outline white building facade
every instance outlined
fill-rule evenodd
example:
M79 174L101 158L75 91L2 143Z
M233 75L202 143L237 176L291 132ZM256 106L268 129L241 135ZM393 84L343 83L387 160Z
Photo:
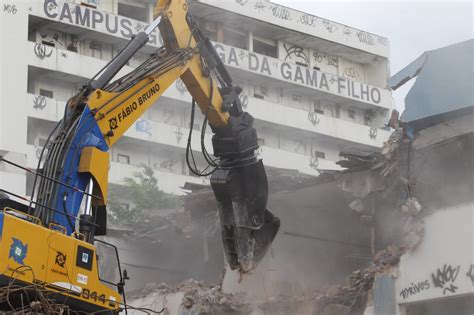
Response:
M321 170L337 170L340 152L364 153L378 150L391 132L384 127L392 107L392 97L387 85L389 74L389 44L386 38L265 1L238 0L232 1L199 0L191 2L191 11L195 19L215 44L215 48L228 67L237 84L243 87L242 99L245 109L255 117L260 144L259 154L268 168L295 169L305 174L318 175ZM153 0L2 0L0 10L0 155L33 169L37 167L40 152L52 128L61 119L66 101L113 58L133 34L144 28L152 20ZM202 185L210 182L190 175L185 162L185 146L189 130L191 98L181 81L177 81L164 95L126 134L112 149L109 182L120 185L124 177L131 177L141 163L154 166L161 190L175 194L183 194L182 186L187 182ZM0 162L0 187L24 195L30 195L33 177ZM135 68L161 45L157 30L149 43L130 61L121 74ZM203 121L201 116L192 128L199 130ZM192 147L200 148L197 132ZM207 147L211 149L211 133L206 136Z

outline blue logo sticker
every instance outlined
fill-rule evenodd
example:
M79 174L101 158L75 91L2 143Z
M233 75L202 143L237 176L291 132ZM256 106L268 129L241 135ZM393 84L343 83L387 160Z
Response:
M28 244L23 244L20 240L13 238L12 239L12 243L10 247L9 258L13 258L15 262L23 265L24 264L24 260L27 256Z

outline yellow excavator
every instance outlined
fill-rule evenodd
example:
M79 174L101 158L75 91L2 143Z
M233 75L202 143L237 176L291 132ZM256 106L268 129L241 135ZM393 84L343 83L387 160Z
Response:
M155 9L155 20L147 28L135 35L117 56L113 59L73 97L67 102L64 116L51 133L43 150L37 170L31 170L0 157L0 161L23 169L36 175L31 199L27 200L6 189L0 189L0 195L9 196L0 199L0 310L9 311L28 310L46 314L56 312L115 314L127 309L124 288L128 275L121 270L116 247L96 239L106 233L109 150L144 113L148 108L156 103L167 88L180 78L192 96L190 133L186 150L187 163L192 172L200 176L211 176L211 183L218 205L226 260L230 268L245 273L253 270L266 253L280 226L279 219L267 210L268 185L263 163L257 157L258 140L252 116L243 111L239 98L242 88L236 86L210 41L193 20L186 0L159 0ZM164 44L136 69L116 80L117 74L139 49L145 45L155 28L159 28ZM196 104L201 111L205 121L201 135L201 150L209 167L201 171L197 169L191 146L191 140ZM115 255L118 261L119 281L107 280L103 268L104 255ZM212 130L213 157L207 152L203 138L208 123ZM99 249L104 247L112 250L108 253Z

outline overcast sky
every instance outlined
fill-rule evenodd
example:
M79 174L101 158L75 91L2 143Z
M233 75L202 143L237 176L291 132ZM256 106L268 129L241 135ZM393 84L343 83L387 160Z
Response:
M338 22L386 37L390 40L391 55L390 59L392 76L427 50L431 50L473 38L473 1L417 1L403 0L395 1L373 0L369 1L337 0L328 1L306 0L271 0L273 2L310 13L314 15ZM403 100L411 84L394 92L396 107L400 110L404 108Z

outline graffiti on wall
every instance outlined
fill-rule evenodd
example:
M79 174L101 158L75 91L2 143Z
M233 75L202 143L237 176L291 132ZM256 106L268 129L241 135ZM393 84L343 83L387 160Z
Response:
M184 134L181 127L179 126L178 126L174 133L175 133L177 143L179 144L181 141L184 135Z
M248 107L249 101L249 97L246 95L242 93L239 96L239 98L241 102L242 107L245 109Z
M319 18L315 16L308 14L302 14L297 21L300 24L308 26L312 26L315 25Z
M40 59L44 59L49 57L52 55L53 51L53 49L44 44L40 43L36 43L34 47L34 52L36 56Z
M47 103L47 101L45 97L40 95L38 95L33 98L33 108L36 109L42 110L46 107Z
M325 28L326 28L328 32L333 33L337 31L338 29L338 28L337 24L328 20L323 20L323 24Z
M304 49L304 48L292 45L288 45L284 42L283 46L286 52L286 55L284 59L286 61L291 60L295 62L299 62L304 64L309 65L309 58Z
M313 125L314 126L315 126L320 123L320 119L317 113L312 111L308 112L308 119Z
M152 136L151 129L152 131L152 126L150 122L149 121L145 119L140 119L142 120L137 121L135 125L136 127L136 131L147 134L147 135Z
M432 279L434 286L443 290L444 296L448 292L455 293L458 287L454 284L459 274L460 266L454 267L455 266L445 264L443 267L438 268L436 272L431 274Z
M466 275L471 281L471 282L474 287L474 264L471 264L469 270Z
M338 57L330 56L328 56L328 55L315 52L314 54L313 52L313 59L315 64L322 65L324 62L325 59L326 61L327 66L329 66L333 67L337 69L338 67Z
M6 12L8 14L16 15L16 14L18 11L15 4L4 4L3 7L3 12Z
M369 137L371 140L375 140L377 138L378 132L378 128L374 127L371 127L369 130Z
M462 286L459 282L463 280L458 276L463 274L468 278L474 287L474 264L469 264L465 270L461 272L461 265L444 264L443 266L436 269L436 271L431 273L429 279L411 283L408 287L404 288L400 291L399 296L404 299L404 300L429 290L441 290L442 294L444 295L457 293L460 286Z
M270 8L274 17L283 20L292 20L291 16L291 12L288 8L278 5L271 5Z
M430 284L428 280L426 280L416 283L411 283L410 287L405 288L401 291L399 295L404 299L408 298L408 297L416 295L421 292L430 289Z
M266 7L264 3L262 2L264 1L257 1L254 6L254 7L259 13L265 9Z
M343 35L346 39L346 41L350 39L349 38L352 36L352 32L350 28L346 27L344 27L343 31Z
M386 38L348 27L341 24L299 11L290 9L286 7L272 3L268 5L263 1L235 0L235 3L242 7L246 7L253 4L253 8L247 8L256 11L260 15L266 15L284 22L294 22L308 28L312 28L325 33L339 35L343 36L347 41L351 40L369 46L374 46L378 45L383 46L388 46L388 41ZM353 34L355 35L353 39Z
M359 42L372 46L376 44L375 43L374 36L373 35L363 31L360 31L356 33L356 35L359 40Z
M355 67L346 67L343 72L344 76L348 77L349 78L355 79L359 81L360 81L361 77L360 73L358 71Z

